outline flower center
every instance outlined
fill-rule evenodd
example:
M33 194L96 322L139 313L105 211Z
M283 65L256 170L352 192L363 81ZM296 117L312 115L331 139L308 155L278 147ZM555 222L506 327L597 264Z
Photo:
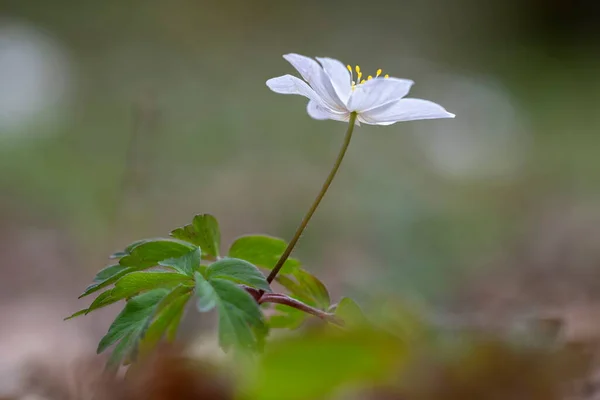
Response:
M352 85L352 90L354 90L358 84L359 85L365 83L366 81L374 79L373 75L369 75L368 74L367 79L363 79L363 75L361 71L360 66L356 65L354 70L356 73L356 82L354 79L354 73L352 67L349 65L347 65L347 69L348 69L351 75ZM382 72L382 69L378 69L375 78L379 78ZM389 74L385 74L382 78L389 78Z

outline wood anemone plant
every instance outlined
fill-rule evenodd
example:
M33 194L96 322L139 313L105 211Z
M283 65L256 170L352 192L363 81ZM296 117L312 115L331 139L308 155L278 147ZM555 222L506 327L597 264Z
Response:
M352 69L331 58L312 59L298 54L287 54L283 57L298 71L304 80L288 75L269 79L265 84L276 93L302 95L310 100L307 109L310 116L318 120L331 119L349 123L340 151L322 187L289 243L269 236L247 236L237 239L228 250L226 256L221 256L219 224L213 216L206 214L196 216L190 224L171 232L171 237L138 241L111 257L117 261L99 272L81 297L103 290L89 307L74 314L70 318L85 314L122 300L127 302L99 343L98 354L115 345L109 364L116 366L154 348L163 337L170 341L174 339L186 305L193 298L200 313L217 309L219 318L219 342L224 350L260 351L270 328L295 328L306 315L313 315L339 327L345 324L338 314L359 308L349 299L342 299L338 305L334 305L324 284L301 266L299 261L289 257L336 176L351 140L355 127L362 123L387 126L398 122L425 119L454 118L454 114L447 112L442 106L427 100L405 98L414 81L377 74L362 81L362 72L356 67L357 79L353 80ZM273 304L277 314L267 319L260 308L267 304ZM270 285L275 280L289 293L274 293ZM259 268L270 270L266 279Z

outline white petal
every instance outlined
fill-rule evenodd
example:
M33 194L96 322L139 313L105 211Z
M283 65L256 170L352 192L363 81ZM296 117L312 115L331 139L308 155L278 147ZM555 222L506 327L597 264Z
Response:
M349 70L340 61L330 58L323 58L315 57L322 65L325 72L329 78L338 96L343 103L347 104L349 98L351 93L351 76Z
M387 103L396 101L407 95L414 82L409 80L394 78L377 78L366 81L365 83L357 85L354 89L348 102L348 110L353 111L363 112L373 108L381 106Z
M297 54L287 54L283 56L294 68L296 68L303 78L322 99L326 106L332 109L341 111L346 109L345 104L341 101L336 92L331 81L321 66L313 59Z
M442 106L427 100L407 98L403 99L375 108L363 113L359 114L360 121L368 124L377 125L389 125L396 122L415 120L447 118L454 118L455 115L446 111Z
M265 83L270 89L276 93L283 94L290 94L301 95L322 105L321 99L309 85L295 76L289 75L286 75L270 79Z
M349 121L349 113L344 113L336 112L321 105L313 101L309 101L307 107L307 111L310 116L314 119L321 120L326 120L328 119L340 121Z

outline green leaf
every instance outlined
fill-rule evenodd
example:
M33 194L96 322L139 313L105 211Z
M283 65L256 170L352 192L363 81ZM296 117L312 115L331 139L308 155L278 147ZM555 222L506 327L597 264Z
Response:
M180 285L171 291L168 295L164 297L158 305L155 311L155 316L147 330L140 344L140 353L146 354L155 347L163 336L167 333L167 340L172 341L184 310L186 304L192 295L192 288Z
M119 251L114 253L109 256L110 259L119 259L129 254L123 251Z
M113 253L110 257L112 259L118 259L130 254L133 249L134 248L143 243L147 241L147 239L143 239L134 242L127 246L124 251L121 251Z
M165 335L167 342L173 342L176 338L177 332L182 318L185 310L185 305L179 310L180 311L173 316L169 325L166 330ZM192 293L191 292L188 298L191 297Z
M86 315L88 310L87 308L78 311L71 315L71 316L64 318L64 321L72 319L82 315Z
M231 246L229 250L229 257L242 259L250 262L255 265L269 269L273 268L285 250L287 246L286 242L281 239L268 236L257 235L239 237ZM284 263L281 273L288 273L292 272L300 266L300 261L290 258Z
M121 278L129 273L136 271L136 268L128 267L124 267L119 265L120 268L111 268L116 266L110 266L106 268L98 273L97 277L104 271L110 268L115 273L111 275L105 273L106 278L104 280L98 281L87 287L83 293L78 298L82 298L96 292L101 289L107 286L112 284Z
M188 253L193 250L193 247L186 243L171 239L145 239L133 243L128 246L125 251L127 254L120 259L119 264L109 266L98 272L92 284L86 288L84 292L79 298L87 296L115 282L122 277L131 272L142 270L154 266L158 265L159 262L169 258L176 258Z
M103 307L107 306L116 302L121 299L115 299L114 301L111 295L112 290L107 290L99 295L92 303L88 308L85 313L86 315L95 310Z
M115 288L111 291L113 297L127 298L139 293L139 292L158 288L169 288L177 285L181 283L187 283L191 286L194 284L190 277L182 274L171 272L147 271L140 271L128 274L115 283Z
M292 296L293 297L309 305L314 306L316 305L314 300L311 295L306 288L304 288L294 279L293 275L285 274L279 274L275 279L275 281L287 289Z
M178 273L149 271L151 272L143 272L139 271L130 273L117 281L114 288L101 294L94 301L87 310L86 314L97 309L104 307L124 299L126 299L138 294L141 292L159 288L170 288L178 285L182 283L188 283L188 287L192 287L193 283L190 277Z
M248 292L231 281L212 276L208 279L196 271L195 276L196 282L197 308L202 312L210 310L216 306L219 314L219 340L221 347L225 350L233 348L256 351L261 351L268 329L261 311L256 301Z
M368 323L368 321L366 317L357 303L353 300L347 297L343 297L337 305L335 311L335 315L339 317L344 323L344 327L356 327L364 325Z
M118 273L123 270L127 268L127 267L117 264L113 264L115 265L110 265L99 271L94 278L93 282L98 283L103 281Z
M323 283L317 278L305 270L299 268L291 274L281 274L276 277L276 281L287 289L291 295L309 305L325 310L329 308L330 304L330 297L327 289Z
M119 264L123 266L136 267L138 270L158 265L162 261L172 258L178 258L194 250L194 246L188 243L172 239L160 239L149 239L136 246L131 250L130 254L120 259Z
M218 299L217 303L219 315L219 340L221 347L225 350L232 348L254 351L260 351L268 329L261 311L258 305L252 296L247 292L235 284L226 280L216 278L209 281L213 287Z
M194 269L200 266L201 257L201 253L200 248L196 247L193 250L182 256L178 258L172 258L161 261L158 265L174 268L181 273L187 275L192 276L194 272Z
M123 352L127 352L133 349L146 330L157 306L160 302L169 292L169 290L160 288L162 289L155 289L137 296L127 302L124 309L119 314L111 325L107 333L101 340L98 346L97 353L101 353L113 344L122 339L126 339L124 346Z
M297 269L292 273L298 282L299 286L308 294L309 294L314 301L316 307L325 310L330 306L331 302L329 293L325 285L317 278L304 269Z
M212 309L216 306L217 302L217 295L213 287L210 282L205 279L198 271L193 275L195 276L196 290L196 294L198 298L197 303L197 308L200 312L204 312L208 311Z
M219 226L216 218L209 214L205 214L201 215L196 215L193 219L192 223L180 228L174 230L170 233L172 237L188 242L192 243L198 246L202 249L203 254L215 257L219 257L220 239L221 241Z
M215 278L219 278L229 280L263 290L267 292L271 292L271 288L263 275L258 268L249 262L241 259L231 258L225 258L211 264L206 271L206 278L209 280Z

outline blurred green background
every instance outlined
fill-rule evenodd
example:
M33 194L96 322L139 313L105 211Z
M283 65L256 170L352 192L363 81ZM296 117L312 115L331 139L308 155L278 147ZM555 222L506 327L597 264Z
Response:
M454 295L472 272L491 267L497 255L508 253L545 211L554 216L585 204L594 214L598 194L600 105L600 7L596 1L518 0L295 1L212 1L158 0L132 1L2 0L0 4L0 240L4 258L0 266L0 302L7 304L36 294L68 297L73 311L76 297L111 252L138 238L160 236L190 221L195 213L213 213L221 222L225 245L241 234L264 233L289 239L329 169L346 128L342 123L314 121L305 113L306 99L276 95L265 86L267 78L295 72L280 56L286 53L333 57L371 72L379 68L392 75L416 81L410 96L436 101L458 117L454 120L408 122L387 127L361 126L336 181L294 254L331 286L334 295L349 294L369 300L369 290L441 304Z

